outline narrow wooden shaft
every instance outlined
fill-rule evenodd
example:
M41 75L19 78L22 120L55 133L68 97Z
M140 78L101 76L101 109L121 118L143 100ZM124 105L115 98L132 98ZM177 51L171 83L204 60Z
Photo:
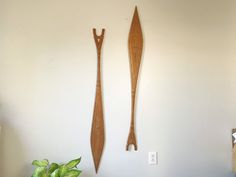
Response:
M132 105L130 106L132 106L131 111L131 125L130 127L133 131L135 127L135 122L134 124L135 120L135 101L136 93L136 89L132 89L132 97L131 95L132 99L131 97L132 101Z
M101 88L101 62L100 51L98 51L97 54L97 60L98 58L97 63L97 87Z

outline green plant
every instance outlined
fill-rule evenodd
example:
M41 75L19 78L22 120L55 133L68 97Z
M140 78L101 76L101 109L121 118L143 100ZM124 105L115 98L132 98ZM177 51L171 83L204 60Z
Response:
M78 158L78 159L71 160L70 162L61 164L53 163L52 162L51 165L47 159L41 160L43 161L35 160L31 163L36 167L31 177L77 177L80 175L81 171L82 170L77 169L77 165L80 163L81 159L82 158Z

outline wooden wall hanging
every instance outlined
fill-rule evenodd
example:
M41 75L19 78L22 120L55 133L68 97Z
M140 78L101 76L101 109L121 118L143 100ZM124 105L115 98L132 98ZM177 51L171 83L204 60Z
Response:
M236 129L232 129L232 154L233 152L232 157L232 168L234 173L236 173Z
M132 105L131 116L130 131L128 137L126 148L126 150L128 150L130 145L134 145L134 149L137 150L137 145L135 133L135 122L134 118L135 106L135 101L136 91L138 76L141 60L143 45L143 40L142 31L139 18L137 7L135 7L135 9L130 29L129 34L128 44L129 52L130 63L131 77L131 93Z
M101 80L101 51L105 30L106 29L102 29L102 33L99 37L96 33L96 29L93 29L93 34L97 50L97 77L96 90L96 94L94 106L93 119L92 124L91 137L90 142L91 140L91 146L94 164L95 166L96 174L98 171L99 165L104 145L104 138L105 140L104 133L104 128L103 109L102 99Z

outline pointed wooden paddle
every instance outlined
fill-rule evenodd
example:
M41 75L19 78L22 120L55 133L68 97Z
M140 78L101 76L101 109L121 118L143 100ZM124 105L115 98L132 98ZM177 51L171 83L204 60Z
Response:
M101 49L103 41L105 30L106 29L102 29L102 33L99 37L96 33L96 29L93 29L93 33L95 42L97 49L97 77L96 90L96 94L94 106L93 120L92 124L91 137L91 146L94 164L95 166L96 174L98 171L99 165L103 149L104 143L104 127L103 112L102 99L101 80Z
M143 45L143 40L142 31L139 18L137 7L135 7L135 9L130 29L128 43L130 61L131 79L131 89L132 97L131 95L132 101L131 120L130 126L130 130L127 142L126 149L127 150L128 150L130 145L134 145L135 150L137 150L137 145L135 133L135 122L134 118L135 106L135 101L136 91L138 76L140 65L142 53Z

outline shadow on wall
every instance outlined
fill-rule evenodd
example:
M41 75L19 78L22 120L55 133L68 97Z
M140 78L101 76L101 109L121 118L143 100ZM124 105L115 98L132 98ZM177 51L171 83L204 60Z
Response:
M2 127L0 143L0 176L3 177L24 177L29 176L26 174L30 167L24 167L25 157L25 152L23 148L22 142L21 142L18 134L14 126L9 123L8 122L9 118L4 116L2 106L0 108L0 124Z

